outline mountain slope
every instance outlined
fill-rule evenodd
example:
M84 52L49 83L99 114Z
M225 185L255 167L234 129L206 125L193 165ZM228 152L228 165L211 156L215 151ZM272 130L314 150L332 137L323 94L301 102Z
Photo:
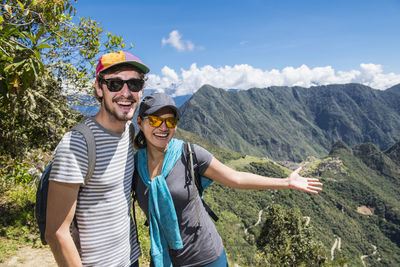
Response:
M399 141L385 152L386 155L393 161L400 165L400 139Z
M302 162L304 176L319 177L324 184L322 193L316 195L290 190L269 190L263 191L234 189L214 183L205 191L205 200L221 219L216 224L224 243L231 264L236 263L242 266L256 266L257 262L256 258L257 252L255 241L260 233L269 206L278 204L288 209L299 209L305 218L309 218L309 223L316 236L323 244L323 248L328 252L334 247L335 241L340 240L342 247L334 249L334 259L344 259L349 266L362 266L361 256L371 255L362 259L369 266L400 266L400 165L388 155L386 151L398 151L400 141L383 153L372 143L361 144L351 148L341 140L332 145L329 155L323 158L309 158L307 162ZM291 172L283 165L297 168L297 164L277 163L267 159L248 156L220 148L187 131L178 128L177 137L200 145L210 151L219 159L235 169L272 177L285 177Z
M336 250L334 258L344 258L350 266L362 266L361 255L371 255L376 247L377 253L364 259L368 266L398 266L400 262L400 180L396 173L400 165L391 165L391 170L380 168L380 161L390 162L390 160L378 150L372 149L371 144L365 144L352 149L340 141L333 146L329 156L321 159L315 159L308 163L304 163L305 175L319 176L324 185L324 191L316 196L301 192L289 190L265 191L252 191L232 189L215 183L206 191L205 200L220 217L217 227L224 241L229 257L242 266L254 266L255 262L254 256L256 252L254 241L260 233L264 220L259 211L265 211L269 205L279 204L285 207L299 209L306 218L310 217L310 225L316 233L317 238L324 244L326 249L330 249L339 237L341 241L341 250ZM238 169L274 177L286 177L289 170L272 162L266 161L246 163ZM378 164L369 165L369 161L374 161ZM261 224L256 224L261 216Z
M294 87L272 87L260 89L256 88L243 91L227 91L206 85L199 89L181 108L183 116L179 124L180 128L190 131L211 142L225 148L244 153L261 156L269 156L275 159L289 159L299 161L311 155L318 156L326 154L333 143L340 139L352 146L360 143L371 142L378 145L379 149L386 149L400 138L400 110L394 97L399 94L399 87L393 87L385 91L379 91L359 84L318 86L310 88Z

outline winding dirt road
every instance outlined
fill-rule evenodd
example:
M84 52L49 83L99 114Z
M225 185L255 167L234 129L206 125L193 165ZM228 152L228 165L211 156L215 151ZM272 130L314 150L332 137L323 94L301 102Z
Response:
M363 255L362 254L361 259L363 266L367 266L366 265L364 261L364 259L370 256L372 256L376 254L377 252L377 247L374 245L372 245L373 249L374 249L372 253L373 254L367 255ZM379 262L379 259L378 260Z

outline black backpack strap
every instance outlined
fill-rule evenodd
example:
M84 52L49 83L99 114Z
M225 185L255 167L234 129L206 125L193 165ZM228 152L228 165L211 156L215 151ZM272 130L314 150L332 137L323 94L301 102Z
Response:
M201 182L201 177L198 171L198 163L197 159L196 154L194 151L194 149L193 144L192 144L188 142L188 153L191 153L192 155L192 162L188 162L193 165L195 179L194 180L200 194L200 196L203 196L203 193L204 189Z
M135 173L139 171L137 171L138 167L138 160L137 153L135 153L134 156L134 171L132 179L132 187L131 189L132 193L132 197L134 201L136 201L135 190L135 183L133 179L135 177Z
M84 185L86 185L91 177L94 171L96 162L96 146L95 139L93 133L89 127L89 126L84 123L85 122L80 122L80 123L72 127L71 130L77 131L81 133L84 137L86 141L88 152L88 168L84 183Z
M191 173L191 177L195 184L201 197L201 200L205 209L209 215L215 222L219 220L218 216L214 213L210 207L206 204L203 198L202 199L204 189L201 182L201 177L198 170L198 163L197 159L196 154L194 151L193 144L189 143L185 143L185 149L187 153L187 158L186 156L187 161L189 164L189 168L190 174L192 169L193 169L193 177Z
M205 209L211 218L216 222L220 219L219 218L212 210L205 202L203 199L201 199L203 204L205 208Z
M132 215L134 220L136 233L137 241L138 245L139 243L139 237L137 226L137 222L135 210L135 199L136 201L135 194L135 187L133 179L132 180L131 196L132 198ZM132 145L132 149L133 147L135 135L135 131L134 127L132 123L130 123L129 126L130 136ZM137 157L135 153L134 155L134 172L138 171L137 170ZM134 177L134 173L133 175L132 179Z
M130 135L132 144L132 148L133 147L135 135L135 130L132 122L130 122L129 127Z
M199 191L198 188L196 181L196 177L194 169L193 158L193 153L191 148L192 148L190 143L188 143L187 146L188 155L187 159L189 162L189 171L192 183L193 194L195 207L196 215L198 222L198 229L201 227L199 211L197 199L197 193L200 193L200 189ZM201 198L201 193L200 196ZM197 235L197 230L196 233ZM195 185L196 183L196 187Z
M132 177L132 186L131 190L132 204L132 213L135 225L136 232L137 238L137 242L139 243L138 235L137 222L135 210L135 203L136 199L135 194L135 184L133 179L135 176L135 172L137 172L137 154L134 154L134 173Z

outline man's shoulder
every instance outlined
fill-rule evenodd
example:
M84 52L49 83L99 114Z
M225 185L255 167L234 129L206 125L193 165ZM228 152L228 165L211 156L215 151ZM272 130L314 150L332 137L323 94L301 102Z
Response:
M65 133L58 145L54 154L60 156L60 154L69 153L80 153L87 154L87 142L85 136L79 131L72 128L66 133ZM89 124L84 121L84 122L93 133L93 139L95 134L93 131L93 127L96 127Z
M71 130L64 134L64 135L58 146L68 146L68 147L76 145L86 144L85 137L79 131Z

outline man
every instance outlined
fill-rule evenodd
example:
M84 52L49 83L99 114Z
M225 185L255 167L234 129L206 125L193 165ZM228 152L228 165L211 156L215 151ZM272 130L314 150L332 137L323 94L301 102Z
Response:
M130 210L131 206L130 194L132 177L134 169L132 146L132 137L129 129L132 118L142 96L145 79L144 75L149 72L149 68L136 57L126 52L121 51L103 55L100 59L96 70L95 95L101 104L98 114L91 118L87 118L85 122L91 129L94 135L96 144L96 165L92 176L87 184L82 187L88 167L88 153L84 137L76 131L66 133L57 147L51 172L49 185L45 237L51 248L55 258L59 266L138 266L138 259L141 255L137 237L136 227L133 223ZM80 248L76 247L69 230L74 214L77 222L80 242Z

